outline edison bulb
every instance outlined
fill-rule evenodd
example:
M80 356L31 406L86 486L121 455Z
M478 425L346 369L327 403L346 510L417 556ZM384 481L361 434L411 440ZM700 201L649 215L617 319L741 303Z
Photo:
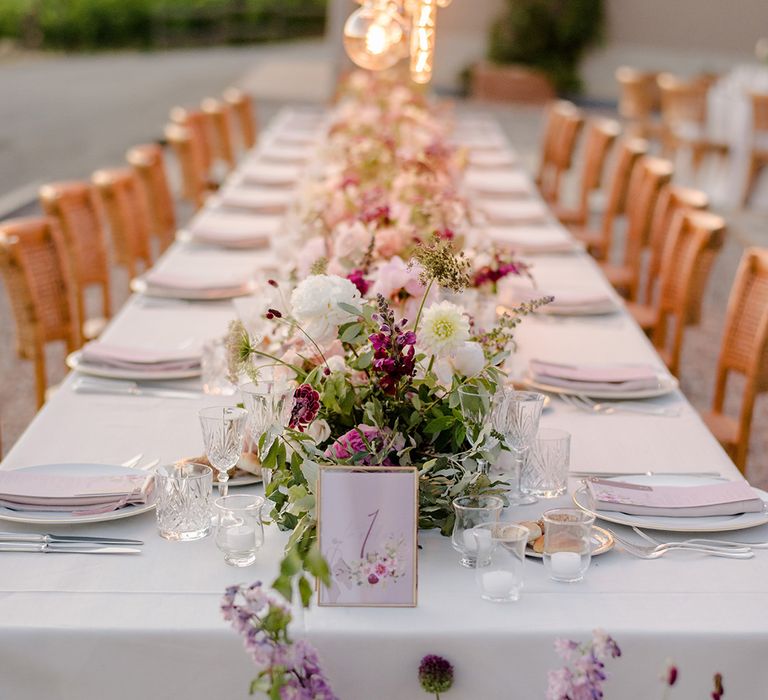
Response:
M370 70L384 70L394 65L402 57L400 45L404 35L403 26L397 18L385 9L363 6L352 13L345 24L343 41L346 52L352 61L361 67Z

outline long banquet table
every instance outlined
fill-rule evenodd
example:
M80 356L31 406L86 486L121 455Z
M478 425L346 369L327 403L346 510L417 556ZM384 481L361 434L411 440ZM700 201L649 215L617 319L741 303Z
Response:
M456 666L456 683L447 698L544 698L547 670L560 665L551 645L559 635L585 641L593 628L603 628L618 640L624 656L609 663L611 699L661 697L659 674L669 658L681 669L675 700L708 697L713 672L723 672L728 699L753 700L768 695L768 553L759 550L753 560L739 561L697 556L670 556L652 561L637 560L617 549L594 559L584 582L568 585L549 581L540 562L528 561L524 593L517 604L496 605L480 600L472 571L461 568L448 540L433 532L422 532L419 559L419 603L415 609L318 608L297 614L296 629L315 643L338 695L348 700L415 700L424 696L415 676L420 658L429 652L447 656ZM144 552L136 557L50 556L5 553L0 560L0 698L31 699L226 698L245 697L253 669L237 637L222 620L218 608L223 589L234 582L272 581L286 537L270 527L256 565L246 569L228 568L211 538L181 545L156 537L154 514L72 529L77 532L144 538ZM196 413L202 403L221 403L219 396L199 401L77 394L70 375L1 464L2 469L66 461L120 463L138 452L167 461L203 452ZM587 414L555 400L542 425L564 427L573 434L572 468L622 471L715 472L738 479L738 472L680 392L655 402L681 408L679 417ZM662 362L635 323L623 311L615 315L575 318L531 317L520 326L512 373L520 374L532 356L571 362ZM234 314L232 302L155 302L134 295L108 327L103 339L116 343L171 348L223 334ZM185 272L226 267L237 272L278 266L282 251L230 251L189 243L176 243L157 263L165 272ZM588 254L531 256L539 286L577 284L582 288L607 289L607 283ZM570 503L566 497L509 512L505 518L534 518L548 506ZM740 533L740 539L768 541L768 526ZM2 529L24 531L30 528L4 522ZM283 113L271 128L279 130Z

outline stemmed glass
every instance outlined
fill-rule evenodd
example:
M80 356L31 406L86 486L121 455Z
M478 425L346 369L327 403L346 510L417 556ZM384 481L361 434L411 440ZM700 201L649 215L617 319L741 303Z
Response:
M228 470L236 465L242 454L248 413L244 409L233 407L214 406L201 409L199 415L204 440L206 455L211 465L217 472L218 493L220 497L226 496L228 492Z
M465 385L458 388L458 393L461 411L466 425L466 434L473 451L476 453L493 448L493 443L488 426L488 419L492 409L492 396L486 391L471 385ZM480 470L485 474L488 470L488 462L483 457L475 457Z
M294 391L291 385L271 381L256 383L252 382L242 385L240 389L249 418L248 423L248 435L254 448L258 448L260 459L264 459L275 441L283 432L289 421L292 408ZM261 470L265 485L269 483L269 473L265 470ZM258 446L263 435L263 443Z
M520 487L522 470L525 463L527 454L538 431L539 423L545 397L540 393L516 390L510 387L504 387L495 395L491 421L495 430L504 436L504 441L515 457L516 466L511 477L510 490L506 493L509 505L524 505L534 503L538 500L533 496L522 492Z

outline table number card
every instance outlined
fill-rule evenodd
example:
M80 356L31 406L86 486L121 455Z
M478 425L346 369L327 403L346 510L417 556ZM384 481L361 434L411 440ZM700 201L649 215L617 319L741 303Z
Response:
M321 467L318 479L318 536L320 549L330 568L330 586L319 584L319 604L327 606L361 606L412 607L416 605L417 585L418 471L413 467Z

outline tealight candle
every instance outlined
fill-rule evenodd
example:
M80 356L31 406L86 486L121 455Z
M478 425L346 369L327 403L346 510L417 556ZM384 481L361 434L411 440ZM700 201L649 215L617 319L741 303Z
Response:
M255 529L247 525L240 525L227 528L225 533L227 547L234 551L249 551L255 549Z
M565 578L571 578L579 576L581 572L582 563L580 554L576 552L565 551L555 552L550 555L550 567L551 573L555 576Z
M514 574L508 571L499 570L484 572L481 577L481 585L484 593L493 598L508 598L515 587L516 581Z

